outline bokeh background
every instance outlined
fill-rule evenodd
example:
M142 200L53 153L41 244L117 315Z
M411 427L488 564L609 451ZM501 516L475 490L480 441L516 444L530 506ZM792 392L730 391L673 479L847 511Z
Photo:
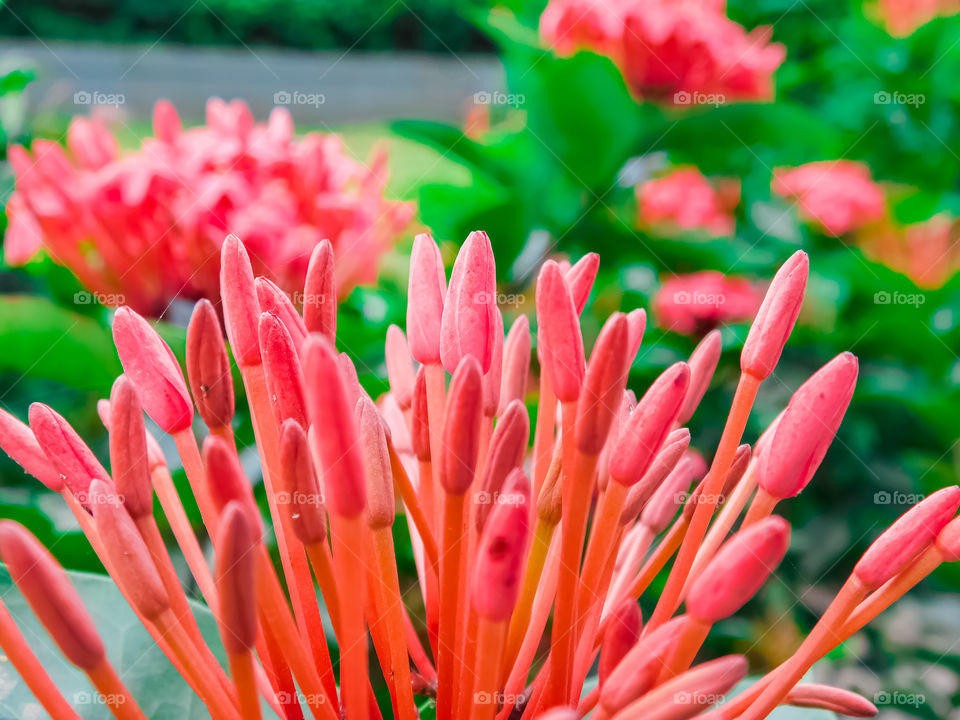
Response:
M957 479L960 406L960 258L956 221L960 210L960 9L952 2L767 0L698 3L721 19L697 37L660 2L554 3L551 19L542 0L461 3L435 0L343 0L335 2L192 0L161 2L14 0L0 5L0 202L7 206L0 284L0 407L24 420L29 402L42 399L61 411L105 459L107 438L95 411L120 369L110 338L111 304L136 295L179 353L191 302L205 293L202 283L154 282L149 272L117 270L103 254L129 241L120 268L156 226L128 224L127 211L142 219L146 200L181 182L206 215L184 221L177 243L230 230L263 237L264 248L309 241L285 234L293 217L311 232L337 233L344 256L384 213L391 216L376 245L355 251L340 310L340 344L354 358L369 391L384 389L383 338L388 323L404 324L407 253L414 234L427 227L441 243L449 263L469 230L485 229L495 246L504 319L533 313L532 281L544 257L600 252L601 269L583 325L588 345L611 310L646 307L652 319L630 383L639 390L714 327L722 327L725 354L712 387L692 422L694 445L711 454L729 406L745 325L775 267L799 247L811 255L811 281L800 321L773 379L765 384L746 436L752 443L806 376L837 353L849 349L860 358L861 377L851 407L821 470L802 496L780 507L796 529L793 546L775 581L751 604L747 619L723 624L713 643L749 653L759 668L783 659L813 622L869 541L918 498ZM817 672L874 700L884 717L956 718L960 697L960 571L945 566L876 624L833 653ZM0 459L0 515L24 522L70 569L102 570L60 501L5 458ZM152 118L157 101L170 100L186 128L205 126L192 153L207 164L191 178L171 178L145 161L164 127ZM303 217L301 170L317 160L294 149L335 135L343 145L323 155L329 205L349 219L331 227ZM623 21L622 6L633 6L638 16L679 23L673 30L687 45L656 44L641 20ZM269 122L284 148L258 154L249 134L237 140L235 127ZM296 276L295 254L264 251L266 271ZM83 270L50 239L82 235ZM226 189L208 179L238 174L244 181ZM253 442L248 420L240 416L240 441ZM67 147L68 173L50 142ZM50 177L67 187L51 201ZM76 209L98 202L96 219Z

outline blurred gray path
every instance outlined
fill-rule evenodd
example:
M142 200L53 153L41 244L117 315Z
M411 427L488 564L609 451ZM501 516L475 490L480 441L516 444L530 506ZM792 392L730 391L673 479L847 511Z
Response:
M200 48L168 45L128 46L83 44L0 38L0 70L23 65L36 69L39 79L29 88L28 99L32 107L60 109L70 113L87 112L94 105L118 105L130 118L147 118L157 98L171 99L186 120L201 120L206 97L245 98L259 120L265 118L275 104L287 105L298 124L333 124L403 118L424 118L452 121L462 119L468 103L477 92L492 93L503 89L503 70L495 57L483 55L441 55L347 52L307 52L254 48Z

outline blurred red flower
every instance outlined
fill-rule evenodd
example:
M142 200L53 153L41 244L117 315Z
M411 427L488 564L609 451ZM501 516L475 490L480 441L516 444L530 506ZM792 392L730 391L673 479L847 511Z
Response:
M673 276L662 284L653 301L654 312L661 327L684 334L703 333L723 323L748 321L755 315L764 295L763 287L745 278L727 276L717 271L704 271L690 274Z
M948 214L942 213L922 222L896 227L890 222L858 234L857 240L867 256L909 277L918 287L931 289L943 286L960 268L960 243L958 239L958 222Z
M738 179L723 179L712 182L695 167L676 169L665 176L650 180L637 186L638 216L640 225L664 225L680 231L701 230L712 236L729 236L734 233L735 227L734 209L740 201L740 184Z
M944 17L960 13L960 2L956 0L877 0L872 11L877 15L885 27L888 33L896 37L904 37L913 33L916 29L938 17Z

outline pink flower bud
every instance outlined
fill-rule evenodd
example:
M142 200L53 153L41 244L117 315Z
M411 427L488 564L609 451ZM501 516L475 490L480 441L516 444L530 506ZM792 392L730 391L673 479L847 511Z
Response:
M429 422L425 371L422 365L416 374L411 403L411 439L413 452L420 461L429 461L431 456Z
M395 325L391 325L387 328L385 355L387 373L391 391L401 409L410 409L416 373L406 337L401 329Z
M491 419L496 414L500 403L501 380L503 368L504 336L504 330L502 314L498 307L494 306L492 315L494 326L492 332L492 339L493 345L490 368L483 376L484 414Z
M201 299L195 306L188 326L186 348L187 373L193 398L199 413L208 427L230 426L235 410L235 399L231 367L217 313L209 300Z
M168 595L154 563L150 552L140 535L135 523L125 508L113 485L108 481L94 479L90 486L90 498L97 530L112 573L115 573L129 601L141 615L152 620L170 608Z
M482 528L491 510L490 500L498 494L512 471L521 467L528 448L529 434L529 419L525 406L518 400L514 400L507 407L501 416L491 436L484 474L480 487L479 497L485 498L487 502L478 504L476 510L476 525L478 529Z
M497 622L505 622L511 617L520 589L524 560L529 538L529 505L530 483L523 471L519 468L510 473L506 485L511 501L499 503L493 508L480 539L475 562L473 586L473 604L479 616Z
M64 483L83 505L88 506L86 496L92 478L106 478L110 476L93 453L67 421L50 407L41 403L32 403L29 409L29 424L36 440Z
M798 250L779 269L769 287L750 329L741 354L741 370L761 380L771 374L778 362L784 347L798 317L803 300L809 269L809 259L805 252Z
M289 419L282 424L280 440L281 483L291 519L293 530L300 541L306 545L325 542L327 538L327 519L322 495L319 488L311 456L306 432L296 421Z
M109 440L111 469L116 487L130 515L135 518L152 514L153 506L153 495L146 438L147 438L142 408L133 385L124 374L116 379L111 392Z
M26 472L34 477L55 493L63 488L63 481L52 463L37 441L30 427L6 411L0 409L0 447Z
M790 526L783 518L773 515L753 524L733 535L720 549L714 557L692 584L686 600L687 609L692 616L709 623L714 623L735 613L755 594L782 560L789 546L790 538Z
M530 371L531 338L528 319L526 315L520 315L514 322L505 340L503 355L503 365L500 395L500 406L498 414L502 414L505 407L514 399L525 400Z
M802 491L813 477L832 441L851 399L856 383L858 368L857 358L845 351L825 365L812 376L795 392L778 422L776 432L771 439L770 451L762 455L759 485L770 495L777 498L794 497Z
M153 115L153 129L155 137L160 141L164 143L171 144L175 143L181 134L182 127L180 119L175 108L172 103L167 100L161 99L155 105Z
M492 360L495 325L493 314L496 307L496 286L495 263L489 238L483 231L475 231L470 234L463 244L452 269L450 283L443 303L440 333L440 355L442 364L448 372L453 373L465 356L472 356L479 362L481 373L489 372Z
M622 396L627 380L630 360L627 354L628 326L626 316L621 313L614 313L605 323L596 342L585 374L577 408L575 435L578 449L585 454L596 456L601 452L620 408Z
M900 572L936 539L940 532L955 515L960 504L960 486L950 486L934 493L906 512L874 541L855 566L854 573L866 588L871 589L878 587Z
M945 562L955 562L960 560L960 518L953 518L943 529L938 536L936 541L936 545L942 555Z
M708 388L717 366L722 352L722 337L719 330L712 330L701 341L694 350L688 361L691 373L691 380L683 406L677 419L677 424L685 425L693 415Z
M610 473L612 479L629 486L640 480L649 467L671 429L682 404L689 382L690 372L686 363L678 362L671 366L658 377L640 400L620 438L620 446L611 458Z
M693 480L702 478L707 469L703 458L694 451L688 451L653 494L650 500L643 509L641 516L641 522L648 526L655 535L665 530L678 510L688 499L688 491Z
M334 255L331 242L327 238L316 245L311 255L304 285L303 314L305 326L309 333L318 333L326 337L331 344L335 343L337 316L337 298Z
M796 685L787 695L783 703L795 707L819 709L849 717L869 718L878 715L878 708L867 699L851 691L824 685L811 683Z
M352 403L354 407L357 401L365 392L360 384L357 369L353 362L345 352L340 352L337 358L347 395L348 402Z
M408 303L406 319L406 326L412 355L419 362L425 364L440 364L441 325L446 291L446 277L441 253L434 239L426 234L419 234L415 238L411 254L408 290Z
M375 528L388 527L392 526L395 516L395 503L393 477L383 421L378 411L370 398L363 395L358 401L355 410L359 432L360 447L367 483L367 503L370 525Z
M262 527L259 512L253 494L252 488L246 476L235 451L231 444L218 436L210 435L203 441L202 454L207 476L209 493L218 512L222 512L229 502L236 501L246 510L251 527L259 531Z
M636 644L640 636L642 625L642 615L637 601L632 598L626 598L613 611L607 624L600 647L600 653L598 667L599 686L602 688L610 674L627 654Z
M628 348L629 364L632 364L640 348L646 327L647 315L645 309L636 309L627 314L628 325L629 329L629 341Z
M147 321L128 307L120 307L115 314L113 324L113 337L124 372L134 385L145 411L166 433L173 434L190 427L193 419L193 406L181 368L169 347Z
M648 469L644 474L641 480L631 487L621 514L621 524L625 525L634 521L659 487L663 485L687 452L690 442L690 434L687 428L679 428L670 433Z
M366 505L366 492L362 461L357 444L357 432L353 409L357 400L351 401L339 359L330 341L321 335L312 332L304 346L304 372L309 414L313 426L311 440L322 469L325 496L330 512L342 517L356 517L362 513Z
M622 395L618 412L615 421L612 426L603 450L599 456L597 469L598 487L599 492L605 492L609 481L609 474L610 458L619 445L622 432L627 425L633 410L636 406L636 397L632 390L626 389Z
M227 334L237 364L242 367L252 367L260 364L258 329L260 309L251 262L243 243L235 235L227 235L221 249L220 286L223 310Z
M66 658L75 665L86 670L92 670L102 662L105 656L105 647L93 621L61 566L26 528L11 520L0 520L0 555L13 580L39 620Z
M565 278L569 286L576 310L578 315L582 314L594 284L601 259L597 253L589 253L581 257L565 274Z
M445 424L443 432L443 450L440 460L440 482L448 493L461 495L466 493L473 481L479 453L479 439L482 420L482 381L479 363L471 354L463 359L453 375L448 392Z
M585 371L584 351L579 318L571 294L560 267L556 262L549 260L541 268L536 287L536 306L538 329L538 348L542 369L550 382L558 399L564 402L573 402L578 398Z
M538 517L545 525L554 526L559 523L562 515L562 488L561 457L558 452L552 460L545 476L537 502L537 511Z
M255 284L261 313L270 313L278 317L290 335L295 348L299 350L308 333L305 323L288 296L282 289L269 279L262 277L256 277Z
M303 374L293 339L285 326L277 316L265 312L260 317L259 330L260 353L266 381L278 425L282 424L285 419L292 418L302 425L307 424Z
M229 502L223 511L217 532L217 548L215 570L216 585L219 592L221 637L228 654L233 655L244 653L255 646L257 633L256 578L257 544L258 540L255 529L250 527L248 518L239 502Z

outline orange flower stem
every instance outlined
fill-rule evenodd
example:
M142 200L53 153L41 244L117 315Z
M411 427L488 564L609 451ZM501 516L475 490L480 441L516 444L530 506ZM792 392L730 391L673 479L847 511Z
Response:
M395 487L406 508L409 515L423 544L427 568L431 573L436 574L439 554L433 531L413 485L401 462L392 442L388 438L388 446Z
M195 436L189 427L172 435L192 491L196 500L203 522L208 534L211 538L215 536L217 525L217 513L209 494L206 473Z
M425 573L426 579L426 586L424 590L424 599L426 607L426 622L428 639L434 658L437 658L437 647L439 619L439 564L435 573ZM438 501L432 467L432 462L428 460L419 462L420 493L424 500L424 510L430 520L435 540L441 527L436 521L439 515L437 509Z
M398 712L397 695L391 674L392 663L391 658L389 631L384 620L384 613L379 591L381 584L378 567L374 564L365 565L367 579L365 585L364 605L366 622L369 634L373 642L375 656L385 678L390 697L391 707L396 718ZM366 554L369 558L373 556L372 538L368 532L366 539Z
M557 398L544 372L540 374L540 388L533 448L533 487L532 498L539 498L553 454Z
M555 606L551 645L551 674L544 691L544 702L547 707L567 704L571 698L574 653L576 648L575 628L577 591L580 577L580 567L595 472L598 457L577 452L573 432L577 407L575 402L563 402L562 407L562 439L563 467L573 471L563 471L562 514L561 522L562 532L561 558Z
M339 624L343 638L340 659L340 685L346 717L356 720L367 720L369 713L367 692L368 672L368 651L363 602L344 601L340 605ZM366 576L364 552L365 519L362 514L355 517L343 517L332 514L330 517L333 559L338 588L349 589L354 597L363 598L365 594Z
M236 446L234 433L232 427L229 425L220 425L220 426L209 428L211 433L219 437L224 440L230 445L234 447Z
M682 591L719 499L723 484L735 455L762 380L742 372L713 462L704 480L704 488L677 556L655 610L645 628L650 631L661 625L669 619L680 605Z
M458 680L456 689L457 695L457 718L469 718L475 700L474 695L475 682L481 669L477 665L478 661L477 648L480 619L471 606L464 620L464 633L463 649L461 653L462 661L460 665L461 674Z
M596 708L599 701L600 687L596 686L587 695L582 698L577 707L577 714L582 718L591 713ZM602 710L598 710L592 717L598 717Z
M538 517L534 532L521 590L519 597L510 621L505 656L507 658L517 658L529 625L534 602L541 579L554 531L556 526L545 523ZM510 667L505 667L504 673L510 672Z
M431 455L431 461L437 461L442 456L443 448L442 434L445 421L446 381L446 374L441 364L425 364L425 374L427 401L427 413L429 428L429 436ZM434 510L435 514L435 521L433 527L442 528L443 506L443 492L438 479L435 475L431 475L433 497L437 500Z
M116 673L116 672L105 656L102 661L93 669L85 672L106 706L117 720L146 720L145 716L138 705Z
M339 644L341 640L341 631L339 627L340 607L340 600L333 565L333 559L326 541L306 546L306 551L333 625L334 632Z
M80 716L71 707L30 647L4 604L0 601L0 646L7 659L52 720L80 720Z
M639 599L659 573L666 565L670 558L681 544L688 527L689 521L687 517L681 517L673 524L652 554L648 558L641 569L630 593L635 599Z
M283 655L280 646L267 617L259 605L259 597L260 591L259 586L254 591L258 593L258 627L257 652L269 675L271 684L275 689L274 702L279 705L279 710L276 710L278 717L288 720L303 720L303 714L297 697L296 686L293 679L292 672Z
M746 515L741 525L742 529L769 516L773 511L779 499L770 495L762 487L757 489L756 493L750 505Z
M577 602L577 638L581 637L588 612L597 604L603 602L609 583L608 567L612 555L615 559L617 541L621 531L620 518L627 495L628 487L612 479L601 495L594 516L591 533L583 565Z
M254 675L255 662L251 651L228 654L228 663L239 701L242 720L261 720L261 715L256 683Z
M507 627L506 622L496 622L480 617L477 626L477 645L475 666L478 674L475 685L475 692L471 693L471 700L469 714L464 716L474 720L494 720L499 698L499 681Z
M437 720L452 720L455 700L453 683L458 674L459 661L456 651L460 613L458 603L460 568L463 563L465 515L466 504L464 495L444 492L444 519L442 537L443 550L440 556L439 574L441 599L440 606L437 667L438 677Z
M428 656L415 627L405 606L403 609L403 616L408 649L411 658L420 674L426 683L436 685L437 679L437 673L433 664Z
M660 684L686 671L690 667L708 635L712 625L697 618L687 616L686 624L676 642L665 665L661 669L656 684Z

